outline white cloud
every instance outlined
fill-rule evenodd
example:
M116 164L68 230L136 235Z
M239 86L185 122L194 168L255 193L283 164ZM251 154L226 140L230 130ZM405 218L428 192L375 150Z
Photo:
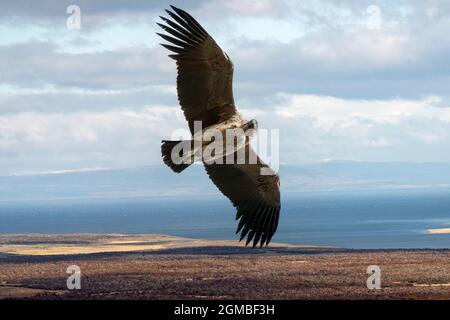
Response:
M178 107L154 106L145 108L140 111L120 110L104 112L95 112L63 113L55 114L30 112L0 116L0 174L14 173L14 170L24 171L55 170L75 169L89 167L130 167L156 163L160 160L160 140L170 136L173 130L187 126Z
M328 0L306 1L285 0L199 1L174 0L175 4L192 12L235 61L235 98L244 116L258 119L260 126L281 129L282 161L286 163L313 162L329 159L342 159L368 161L450 161L449 123L450 41L447 32L450 25L450 7L446 1L377 1L383 15L380 30L370 30L367 26L367 8L373 1ZM157 44L160 40L154 33L159 30L154 22L168 5L167 1L135 1L132 6L121 0L80 2L85 23L77 34L64 29L66 2L47 0L38 4L19 0L2 6L0 28L5 37L0 40L0 171L58 170L98 167L118 167L160 163L159 142L161 138L170 138L174 130L187 128L176 99L175 64Z
M405 100L401 99L387 100L349 100L326 96L301 95L278 94L278 98L284 101L282 106L277 107L277 113L283 117L288 118L303 116L318 117L324 124L328 122L331 126L345 122L350 125L354 120L359 122L368 121L389 124L398 124L406 118L419 115L424 116L426 115L444 120L450 115L450 110L444 110L434 107L434 103L439 100L439 97L430 97L420 100Z
M261 129L280 129L281 146L280 155L281 163L309 163L332 159L367 161L450 161L450 155L442 150L450 149L450 108L438 108L433 105L440 97L429 97L419 100L355 100L324 96L284 94L277 94L273 110L263 110L250 106L240 109L245 117L258 119ZM45 113L27 112L16 114L7 114L0 117L0 162L3 174L18 172L66 170L99 167L118 168L160 163L160 140L171 138L174 134L186 131L187 126L180 108L156 105L138 110L122 109L100 112Z
M219 17L224 14L228 15L261 16L261 15L272 16L280 13L288 7L283 1L269 0L230 0L226 1L216 0L211 1L205 2L198 9L200 15L207 16Z
M223 2L225 7L230 9L234 12L240 14L269 14L273 12L277 7L277 2L270 0L232 0Z
M280 129L282 142L281 151L281 158L284 163L309 162L315 162L330 159L369 161L450 161L450 155L442 151L450 148L450 108L437 108L433 105L440 97L427 97L420 100L405 100L401 99L385 100L360 100L344 99L326 96L283 94L278 94L277 101L272 112L267 112L259 117L260 127Z

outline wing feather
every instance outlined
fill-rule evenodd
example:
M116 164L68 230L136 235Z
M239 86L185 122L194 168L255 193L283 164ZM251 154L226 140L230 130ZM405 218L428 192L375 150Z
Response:
M240 236L240 240L246 239L247 245L253 240L253 246L260 244L259 246L268 245L277 229L280 210L280 201L279 178L277 175L269 176L261 175L261 169L269 167L258 158L258 164L236 164L232 165L220 164L205 164L206 171L213 182L224 195L229 198L237 210L236 217L239 221L237 228L237 233L241 232ZM250 146L247 146L248 153L254 152Z

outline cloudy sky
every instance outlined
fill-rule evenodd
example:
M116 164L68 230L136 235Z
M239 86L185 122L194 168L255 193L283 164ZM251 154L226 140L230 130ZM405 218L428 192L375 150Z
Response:
M257 118L262 128L280 129L280 161L287 164L320 162L334 160L375 161L450 162L450 1L441 0L358 1L342 0L282 1L276 0L173 0L171 2L191 12L227 52L235 63L235 99L244 116ZM178 107L175 84L175 66L158 43L156 22L169 2L153 0L69 0L50 0L36 1L17 0L0 2L0 175L69 170L136 167L160 163L160 140L186 130L186 124ZM81 30L67 29L67 6L77 4L81 10Z

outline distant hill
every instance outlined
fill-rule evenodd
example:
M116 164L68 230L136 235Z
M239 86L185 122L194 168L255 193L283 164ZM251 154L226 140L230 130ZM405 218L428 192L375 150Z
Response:
M160 197L181 196L219 195L200 165L196 165L179 175L173 173L167 168L163 166L152 166L129 169L88 171L15 176L0 176L0 201L22 201L28 199L105 198L140 197ZM329 162L313 165L289 165L281 166L280 173L283 192L288 193L326 191L378 190L396 190L426 188L445 188L450 189L450 164L442 163L379 163L343 162Z

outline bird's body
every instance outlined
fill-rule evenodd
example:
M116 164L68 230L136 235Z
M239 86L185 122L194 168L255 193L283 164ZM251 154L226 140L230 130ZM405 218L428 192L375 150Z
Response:
M195 19L186 12L172 6L173 12L165 10L173 20L161 17L166 24L157 24L171 35L157 34L172 44L161 44L175 54L168 55L176 61L178 70L177 85L178 97L193 138L187 141L163 141L162 152L164 162L178 174L197 161L203 162L207 173L213 182L223 194L229 198L237 210L236 219L240 219L237 232L241 232L241 240L247 237L247 244L253 240L253 246L268 244L277 228L280 210L280 201L279 178L257 155L250 145L251 138L256 134L257 126L256 120L248 121L242 118L235 105L232 88L233 74L233 63L229 57Z

